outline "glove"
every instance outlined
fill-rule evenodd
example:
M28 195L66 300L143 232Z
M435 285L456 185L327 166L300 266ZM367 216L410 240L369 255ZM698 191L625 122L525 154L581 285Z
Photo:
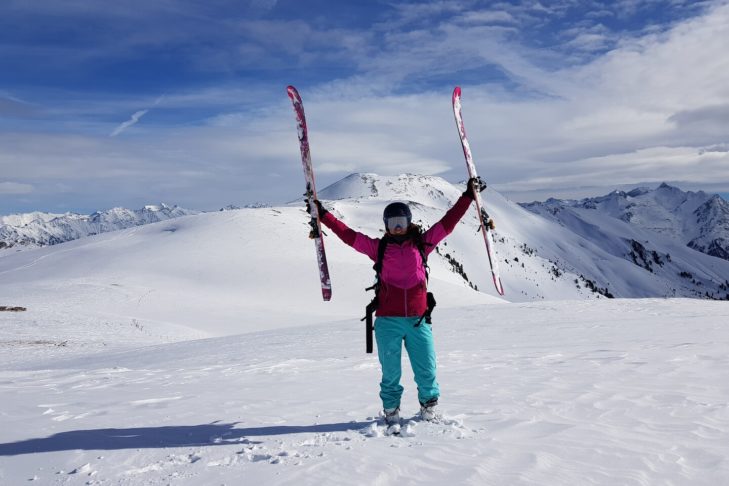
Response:
M487 188L487 183L477 176L469 179L466 185L466 189L463 193L463 195L468 197L472 200L476 199L475 198L476 189L481 192Z
M328 212L323 206L319 200L317 198L313 201L318 211L319 216L322 217ZM311 207L309 203L309 198L305 199L305 203L306 209L309 214L311 214Z

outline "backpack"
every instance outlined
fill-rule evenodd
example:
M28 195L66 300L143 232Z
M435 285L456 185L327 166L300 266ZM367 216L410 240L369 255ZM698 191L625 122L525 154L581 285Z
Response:
M373 332L374 328L373 324L372 317L379 304L380 275L382 270L384 255L388 244L394 240L389 234L385 234L380 240L378 247L378 252L377 259L373 267L376 273L376 280L374 285L365 289L367 291L374 290L375 295L371 302L366 306L366 315L360 321L366 321L366 353L373 353ZM424 318L427 324L432 324L431 314L436 304L434 296L431 292L427 292L426 297L427 307L425 312L414 326L419 327ZM429 277L429 268L427 262L427 255L425 251L425 243L419 233L414 239L417 248L420 253L426 276L426 284Z

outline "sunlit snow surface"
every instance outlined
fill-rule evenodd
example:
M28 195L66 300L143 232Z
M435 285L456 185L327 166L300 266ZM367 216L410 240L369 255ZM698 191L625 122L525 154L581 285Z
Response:
M404 374L403 437L385 437L377 421L379 372L376 358L365 354L361 323L354 319L292 329L279 329L234 336L155 345L125 351L87 352L80 341L61 346L8 340L7 329L36 323L40 339L44 320L56 318L74 327L74 318L48 309L39 315L1 316L2 336L0 480L4 484L23 484L36 477L39 484L368 484L689 484L724 485L729 478L729 382L725 376L729 365L729 309L725 303L685 300L602 300L473 306L439 311L434 326L446 424L430 424L412 420L417 410L417 396L410 371ZM88 339L128 340L127 334L111 331Z

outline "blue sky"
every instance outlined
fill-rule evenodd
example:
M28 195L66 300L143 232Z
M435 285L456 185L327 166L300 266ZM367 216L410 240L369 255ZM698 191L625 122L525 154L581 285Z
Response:
M465 167L449 103L453 86L463 86L463 113L477 166L492 187L516 201L601 194L630 185L669 182L685 189L729 193L729 6L726 1L622 0L613 2L569 0L492 2L455 0L421 2L399 1L212 0L207 2L120 0L112 3L81 0L4 0L0 5L0 214L35 210L85 212L116 206L139 207L145 203L164 202L205 210L257 202L282 203L299 197L303 186L293 114L284 88L296 84L304 100L319 187L355 172L436 174L454 182L465 179Z

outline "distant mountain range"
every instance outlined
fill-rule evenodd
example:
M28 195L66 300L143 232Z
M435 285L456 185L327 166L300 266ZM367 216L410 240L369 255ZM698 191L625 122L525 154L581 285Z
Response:
M578 200L550 200L520 205L508 200L489 187L484 194L486 208L496 222L496 250L508 301L521 301L615 297L677 297L729 299L729 204L718 196L699 192L686 192L663 183L657 189L639 188L628 192L616 191L605 196ZM463 185L454 185L438 177L407 174L396 176L355 173L319 191L319 196L327 208L353 228L372 236L382 235L381 211L392 200L407 201L411 206L415 221L427 227L437 222L463 191ZM199 213L195 211L161 205L134 211L118 208L86 216L74 214L56 215L38 213L0 217L0 247L25 248L51 245L91 235ZM483 241L479 236L478 220L471 208L456 229L429 259L432 279L472 288L495 296ZM285 233L279 241L294 241L306 225L300 201L290 204L297 207L226 209L247 222L246 238L268 239L273 230ZM270 254L257 254L257 258L270 264L273 273L281 265L279 251ZM200 215L200 225L214 213ZM362 260L364 273L368 273L371 265ZM213 242L224 236L207 235ZM343 249L348 260L356 257Z
M163 221L182 216L196 214L201 212L163 204L158 205L148 205L138 210L115 208L86 215L73 213L57 214L38 212L5 216L0 216L0 249L15 248L33 248L57 244L92 235Z
M605 196L578 200L564 200L550 199L545 202L537 202L521 205L529 210L561 224L580 234L589 236L589 231L583 230L603 217L614 218L651 232L658 236L671 239L703 253L729 261L729 203L718 195L702 192L685 192L676 187L663 183L657 189L637 188L628 192L615 191Z

